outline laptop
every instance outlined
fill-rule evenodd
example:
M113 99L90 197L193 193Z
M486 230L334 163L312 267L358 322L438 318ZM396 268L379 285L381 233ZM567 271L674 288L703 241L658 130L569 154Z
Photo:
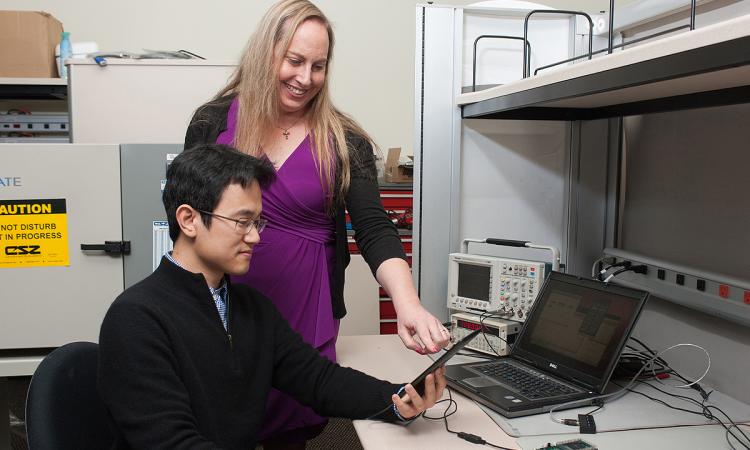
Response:
M649 295L647 292L555 272L551 272L541 290L509 355L495 360L446 366L446 378L450 387L506 417L517 417L547 412L554 407L576 400L570 407L588 406L604 390Z

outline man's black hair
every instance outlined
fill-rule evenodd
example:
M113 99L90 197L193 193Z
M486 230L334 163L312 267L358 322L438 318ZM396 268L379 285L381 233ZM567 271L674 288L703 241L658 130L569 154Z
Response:
M224 190L231 184L238 184L245 188L257 180L262 188L266 187L275 177L274 169L268 160L256 158L240 152L229 146L218 144L202 144L185 150L174 159L167 169L167 176L162 198L165 208L169 225L170 238L175 243L180 233L180 229L176 219L176 210L181 204L186 204L196 209L212 212L219 201ZM206 227L210 227L212 216L203 213L202 220Z

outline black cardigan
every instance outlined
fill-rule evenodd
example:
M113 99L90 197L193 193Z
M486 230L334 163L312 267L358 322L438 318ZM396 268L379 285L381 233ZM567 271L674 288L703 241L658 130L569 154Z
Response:
M376 379L353 369L340 367L323 357L292 330L270 301L248 286L228 283L228 332L224 328L203 274L186 271L164 258L155 272L120 295L110 307L104 319L100 332L98 385L100 396L115 426L115 449L253 449L263 421L267 395L272 386L290 395L324 416L363 419L373 415L384 420L399 421L392 411L390 397L400 386Z
M360 136L348 132L347 139L350 161L350 186L343 202L338 196L334 198L335 206L335 252L336 262L331 288L332 307L334 318L339 319L345 316L344 289L345 271L350 261L347 238L345 210L348 210L355 233L355 241L374 275L382 262L391 258L400 258L405 260L406 256L395 226L388 217L382 205L378 185L372 145ZM194 115L187 129L184 148L189 148L198 144L215 143L220 133L227 129L227 114L233 97L225 97L201 106ZM340 182L340 172L337 172L337 187Z

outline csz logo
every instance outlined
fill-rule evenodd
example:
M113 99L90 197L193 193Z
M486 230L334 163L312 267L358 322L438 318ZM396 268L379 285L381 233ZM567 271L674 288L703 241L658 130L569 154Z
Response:
M37 255L41 254L39 245L25 245L21 246L5 246L5 255Z

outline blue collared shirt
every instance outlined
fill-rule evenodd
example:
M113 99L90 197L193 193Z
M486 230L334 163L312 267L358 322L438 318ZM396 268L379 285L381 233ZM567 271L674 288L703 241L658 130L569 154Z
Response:
M215 289L210 286L208 286L210 292L214 301L224 327L226 331L228 326L227 319L228 289L226 280L224 279L221 286ZM179 267L185 269L182 265L173 258L171 250L165 254L167 259Z

